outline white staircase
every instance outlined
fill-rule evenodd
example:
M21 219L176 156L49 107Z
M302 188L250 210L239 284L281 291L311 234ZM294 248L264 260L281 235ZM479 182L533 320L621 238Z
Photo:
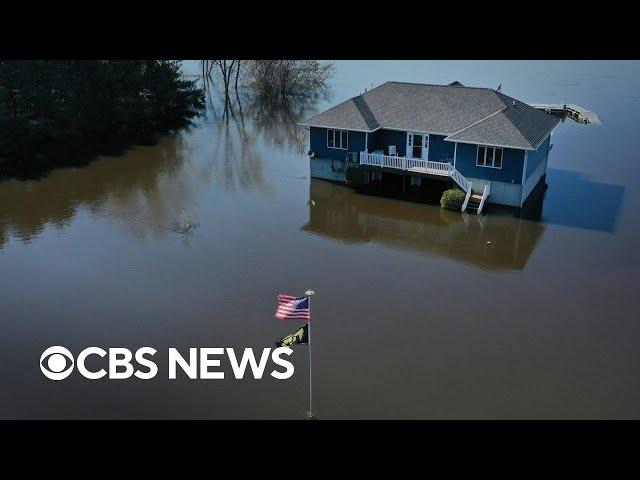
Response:
M463 207L462 211L468 209L471 211L475 211L476 214L480 214L484 207L486 201L490 193L490 182L484 186L482 193L471 193L471 195L467 194L467 199L466 203Z
M481 213L484 203L490 192L490 186L487 184L484 188L483 194L476 197L472 190L472 184L449 162L437 162L426 160L364 152L360 152L359 157L359 163L362 165L369 165L426 174L451 177L467 195L461 209L464 213L468 206L473 206L477 209L477 213Z

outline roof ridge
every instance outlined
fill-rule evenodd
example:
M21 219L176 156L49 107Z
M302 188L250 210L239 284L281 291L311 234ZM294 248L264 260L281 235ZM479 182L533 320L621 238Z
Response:
M540 112L544 113L543 111L535 108L525 102L522 101L501 92L494 90L500 100L504 103L504 97L511 101L505 103L506 107L513 106L517 106L513 103L516 102L525 106L525 110Z
M454 85L446 84L448 85L429 83L416 82L398 81L392 80L384 83L379 86L382 86L389 83L404 84L413 85L430 86L448 88L448 87L453 88L459 88L474 89L483 90L496 91L489 87L484 87L461 85Z
M460 133L496 115L506 110L508 107L506 104L503 108L496 111L472 123L457 131L451 133L445 138L448 138Z
M370 90L364 90L366 91L356 96L362 96L372 92L377 89L387 84L388 83L392 83L392 81L387 81L375 87ZM354 98L356 97L351 97Z

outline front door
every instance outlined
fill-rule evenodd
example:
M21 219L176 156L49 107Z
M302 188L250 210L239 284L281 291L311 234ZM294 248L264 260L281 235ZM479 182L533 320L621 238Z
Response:
M428 135L424 134L412 133L408 133L407 142L407 157L411 158L420 159L427 159L428 147Z

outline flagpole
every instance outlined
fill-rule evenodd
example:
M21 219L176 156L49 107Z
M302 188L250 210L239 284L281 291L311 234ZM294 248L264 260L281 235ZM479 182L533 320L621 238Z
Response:
M309 317L307 333L308 337L309 359L309 418L313 420L312 388L312 351L311 328L311 296L313 296L315 292L312 290L307 290L304 294L308 296Z

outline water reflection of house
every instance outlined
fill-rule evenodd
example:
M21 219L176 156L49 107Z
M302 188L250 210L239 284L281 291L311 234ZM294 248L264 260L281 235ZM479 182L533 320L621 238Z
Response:
M350 243L365 242L374 242L397 248L441 255L484 268L500 270L523 270L546 228L543 224L506 215L477 216L448 211L429 205L409 203L356 193L351 189L324 181L312 179L310 184L309 221L302 229L316 234Z

